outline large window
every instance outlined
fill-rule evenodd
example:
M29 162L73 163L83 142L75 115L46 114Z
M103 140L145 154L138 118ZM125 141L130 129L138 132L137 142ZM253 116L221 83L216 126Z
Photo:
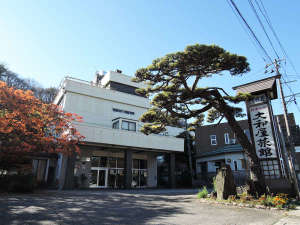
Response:
M136 131L136 122L121 118L116 118L118 119L113 120L112 127L114 129L119 129L131 131Z
M229 133L225 133L224 136L225 145L226 144L230 144Z
M136 131L136 124L135 122L125 121L127 120L122 120L122 127L121 125L122 130Z
M124 188L124 166L125 168L124 158L110 157L97 156L93 156L91 159L91 172L90 187L101 187L120 188ZM132 159L132 187L143 187L147 186L147 160L137 159Z
M217 139L216 135L210 135L211 146L212 145L217 145Z

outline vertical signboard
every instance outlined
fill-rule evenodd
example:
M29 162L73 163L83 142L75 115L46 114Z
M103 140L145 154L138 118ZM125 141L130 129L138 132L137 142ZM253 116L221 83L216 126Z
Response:
M273 119L271 115L269 102L267 97L264 94L255 96L252 100L247 103L249 120L250 120L251 128L253 137L252 139L254 143L257 155L260 160L260 164L264 175L266 179L276 179L281 177L281 172L280 165L278 157L277 148L277 144L274 136L273 123Z
M250 107L249 112L250 110L250 115L253 133L253 137L258 158L262 159L263 158L277 158L275 143L272 130L272 126L270 116L269 109L267 104L262 104L262 105Z

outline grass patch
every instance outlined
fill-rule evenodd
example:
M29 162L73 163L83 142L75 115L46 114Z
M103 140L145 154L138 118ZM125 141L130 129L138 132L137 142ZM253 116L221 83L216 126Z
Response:
M208 194L208 191L205 185L202 189L200 189L197 195L198 198L207 198Z

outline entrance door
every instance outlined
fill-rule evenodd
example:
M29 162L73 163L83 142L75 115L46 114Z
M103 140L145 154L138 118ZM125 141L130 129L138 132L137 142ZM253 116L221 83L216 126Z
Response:
M107 187L107 181L108 173L108 169L96 169L92 168L91 172L91 176L90 187L96 187L103 188Z
M107 170L105 169L100 169L102 170L98 170L98 187L105 187L107 186L106 182L107 184L106 180L107 182Z

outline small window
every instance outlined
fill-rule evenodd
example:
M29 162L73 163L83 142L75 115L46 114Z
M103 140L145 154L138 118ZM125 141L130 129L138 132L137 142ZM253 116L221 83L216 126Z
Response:
M119 121L115 121L117 122L114 122L112 128L115 129L119 129Z
M136 123L134 122L124 121L123 119L122 124L122 130L136 131Z
M212 145L217 145L217 140L216 135L210 135L211 146Z
M251 142L251 138L250 131L249 129L245 129L244 132L246 135L249 141Z
M130 115L134 115L136 113L129 111L115 108L113 108L113 112L123 113L126 114Z
M241 165L242 169L247 169L247 163L245 159L240 159L241 161Z
M234 161L234 168L236 172L238 169L237 161Z
M229 133L225 133L224 136L225 145L226 144L230 144Z

